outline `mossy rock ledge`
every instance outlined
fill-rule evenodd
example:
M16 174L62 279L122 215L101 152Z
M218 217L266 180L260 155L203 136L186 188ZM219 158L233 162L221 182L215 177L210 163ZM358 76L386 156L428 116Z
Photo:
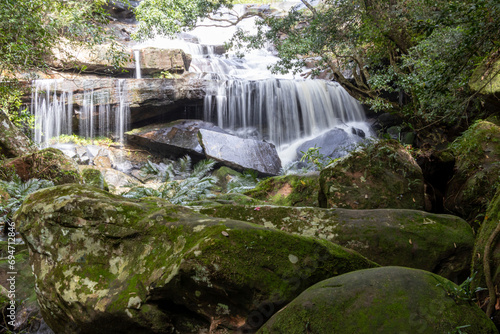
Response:
M258 329L266 319L308 287L324 279L351 271L378 266L355 252L323 240L292 235L245 222L209 217L156 198L129 200L92 187L80 185L62 185L41 190L29 196L14 216L23 238L30 250L30 258L36 278L38 301L45 320L56 333L197 333L210 330L213 334Z
M320 174L319 206L326 208L341 208L364 209L391 208L414 209L420 210L424 208L424 181L421 169L406 149L398 142L394 140L383 140L367 145L332 163L322 170Z
M452 143L451 148L456 159L455 170L455 174L448 184L444 204L446 209L453 213L461 216L471 223L477 224L476 220L481 221L489 203L494 196L497 188L500 183L500 127L493 123L486 121L479 121L474 124Z
M435 214L415 210L395 209L356 210L348 209L294 208L286 207L264 206L218 205L211 208L207 207L200 209L201 213L215 217L242 220L298 235L323 239L354 250L380 265L404 266L431 271L456 282L461 282L470 275L470 259L474 244L474 237L472 229L466 221L456 216Z
M65 156L63 152L54 148L47 148L34 153L21 156L13 159L7 160L4 164L0 166L0 175L7 176L14 172L24 181L35 178L40 179L44 179L52 181L57 185L71 183L79 183L81 178L78 166L75 161Z
M257 333L262 334L299 334L308 333L325 334L334 333L338 334L407 333L459 333L460 326L468 326L461 329L462 333L477 334L499 333L494 324L473 302L456 300L450 290L459 287L439 276L425 271L400 267L382 267L349 273L325 280L309 288L271 318Z

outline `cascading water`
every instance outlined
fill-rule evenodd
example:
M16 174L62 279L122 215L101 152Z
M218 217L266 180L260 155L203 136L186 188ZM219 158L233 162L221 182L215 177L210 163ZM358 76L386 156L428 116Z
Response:
M134 50L135 66L136 71L135 76L136 79L141 79L141 73L140 56L140 50Z
M183 35L177 40L156 38L143 46L156 46L161 45L183 49L193 57L190 71L203 73L209 82L206 91L204 106L204 120L213 122L225 129L244 136L249 134L254 137L267 140L275 144L280 152L292 146L298 146L297 141L309 139L335 127L344 128L349 136L353 136L349 125L361 129L368 137L372 134L370 128L365 122L365 115L360 104L353 98L337 83L323 80L297 80L291 75L274 76L267 67L278 60L269 49L256 50L245 54L245 58L240 58L234 53L224 53L219 51L223 43L228 40L237 28L251 31L255 28L252 20L243 20L237 27L225 28L202 27ZM243 14L246 6L234 6L234 11L239 15ZM280 153L285 162L295 159L295 152L286 157ZM221 14L220 18L228 18Z
M116 80L114 89L104 89L94 80L77 80L69 82L61 79L46 79L42 80L35 80L33 84L34 88L32 98L32 113L35 117L34 139L37 144L43 147L53 144L54 138L64 134L78 133L81 137L92 138L99 136L108 137L113 135L117 141L123 142L124 136L130 115L130 110L127 96L128 92L125 78Z

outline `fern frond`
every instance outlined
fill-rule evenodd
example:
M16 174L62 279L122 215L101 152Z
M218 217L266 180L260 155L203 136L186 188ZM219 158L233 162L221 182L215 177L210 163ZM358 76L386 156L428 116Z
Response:
M206 175L210 172L211 172L214 167L216 163L216 161L212 159L207 159L199 162L195 165L193 171L192 176L197 177L202 177Z

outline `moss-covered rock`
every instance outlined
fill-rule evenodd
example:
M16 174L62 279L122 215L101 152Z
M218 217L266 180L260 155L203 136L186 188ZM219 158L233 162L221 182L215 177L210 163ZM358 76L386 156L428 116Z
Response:
M479 230L474 247L472 263L472 272L476 272L475 280L472 285L474 289L479 287L483 288L487 287L484 269L484 251L490 237L500 223L500 189L499 189L490 204L487 211L486 216ZM500 288L500 242L497 236L490 245L490 250L488 258L491 274L491 280L497 292ZM481 291L478 295L482 305L486 308L487 304L483 302L488 300L488 291ZM500 314L499 310L496 310L492 315L494 322L500 326Z
M309 174L307 175L287 175L268 178L262 181L253 189L246 192L245 194L256 199L268 202L272 204L283 206L293 206L297 207L310 206L319 206L318 202L319 182L319 175L315 174Z
M38 191L26 199L14 218L20 225L20 232L30 251L30 258L36 278L38 300L45 320L58 333L95 333L95 327L103 333L197 333L203 330L222 328L241 328L261 310L265 309L267 317L294 298L307 287L325 278L376 265L355 252L322 240L297 236L239 221L211 218L157 198L145 198L141 200L129 200L92 187L77 185L63 185Z
M12 169L24 181L35 178L49 180L54 182L54 184L79 183L81 179L77 163L67 157L60 150L53 148L47 148L28 155L24 155L20 157L8 160L0 166L0 175L10 175Z
M476 220L481 222L489 202L493 197L497 188L500 183L500 127L488 121L480 121L475 123L457 139L452 143L451 148L456 159L455 170L455 174L448 184L445 201L445 208L450 211L461 216L471 223L477 224Z
M82 170L82 175L83 183L86 184L97 187L97 188L109 191L109 187L104 177L101 172L97 169L90 168L86 168Z
M212 173L212 175L216 177L217 179L216 185L223 191L227 191L227 186L230 181L236 177L240 177L243 175L242 174L228 167L224 166L219 168Z
M498 333L495 326L473 302L458 300L453 291L459 287L437 275L425 271L398 267L383 267L349 273L323 281L309 288L269 320L257 333L264 334L334 333L338 334L351 333L363 334L382 333L457 333L459 329L470 334Z
M497 113L500 106L500 50L496 50L476 69L470 79L469 84L472 91L479 93L483 103L482 105L483 109L489 110L494 113Z
M103 178L104 186L106 188L100 188L115 194L121 194L130 190L133 186L137 186L142 184L139 180L133 177L118 170L112 168L108 168L93 166L85 165L87 166L79 166L81 173L90 173L98 177L97 173L100 173ZM87 170L94 170L97 172L84 172ZM101 181L94 179L99 185Z
M392 140L385 140L369 144L345 157L335 161L320 172L320 181L319 203L321 207L332 208L373 209L387 208L424 209L424 182L421 169L406 149L399 142Z
M12 123L7 115L4 111L0 110L0 155L7 158L11 158L21 156L32 152L35 150L30 143L28 138Z
M474 243L474 236L471 228L466 221L454 216L433 214L414 210L392 209L362 210L276 207L270 206L249 206L221 205L217 207L200 209L200 212L211 216L245 221L303 236L310 236L326 240L354 250L381 265L398 265L431 271L452 280L460 282L470 274L470 256Z

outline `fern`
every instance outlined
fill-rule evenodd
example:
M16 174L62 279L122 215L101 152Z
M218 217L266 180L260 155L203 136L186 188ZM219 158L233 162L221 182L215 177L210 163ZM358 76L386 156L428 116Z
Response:
M14 174L11 181L0 180L0 187L4 189L9 194L10 198L3 202L0 206L0 222L4 223L10 220L14 214L19 208L26 197L30 194L40 189L48 187L54 186L53 182L51 181L40 179L31 179L25 182L24 183L17 174Z
M135 187L121 195L128 198L139 198L151 196L156 197L163 198L174 204L184 204L211 196L211 191L216 181L215 177L208 175L215 165L215 161L210 159L201 161L194 166L192 170L190 166L191 160L190 156L185 156L176 162L166 166L163 170L157 168L160 171L158 175L165 175L164 184L157 190L141 186ZM187 176L187 178L181 181L173 180L174 177ZM148 161L148 164L156 167L157 165Z
M255 188L255 187L259 181L257 177L257 171L247 170L241 176L237 176L230 180L227 186L227 193L242 193L248 190Z

